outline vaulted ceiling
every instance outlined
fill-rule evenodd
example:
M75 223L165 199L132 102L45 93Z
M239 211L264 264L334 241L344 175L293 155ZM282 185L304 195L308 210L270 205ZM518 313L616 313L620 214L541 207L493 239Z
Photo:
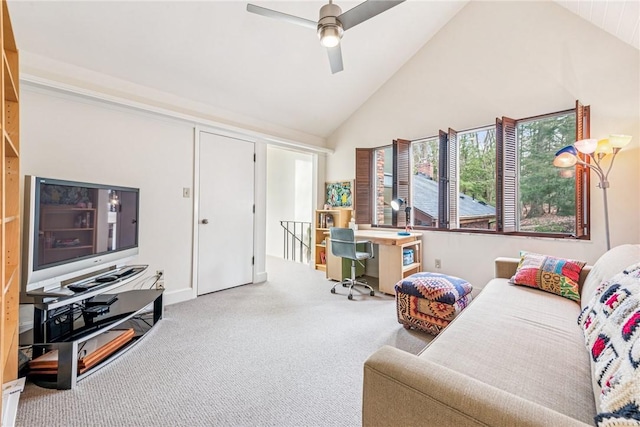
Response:
M341 45L344 63L344 72L331 75L325 49L320 46L314 30L246 12L247 1L55 1L9 1L9 6L18 45L22 51L91 70L232 112L236 116L254 119L322 138L327 137L356 110L433 36L466 5L468 1L407 1L345 32ZM557 1L562 6L640 50L640 4L637 0L617 1ZM258 5L315 21L323 1L255 1ZM344 12L360 2L337 0Z

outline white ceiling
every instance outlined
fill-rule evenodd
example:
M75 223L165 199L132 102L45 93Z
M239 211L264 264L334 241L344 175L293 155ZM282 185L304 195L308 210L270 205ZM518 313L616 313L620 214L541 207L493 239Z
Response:
M22 50L105 74L229 111L239 115L320 137L327 137L355 111L465 5L468 1L407 1L345 32L341 44L345 71L331 75L326 52L321 46L313 30L246 12L246 1L55 1L35 1L9 0L9 7L18 46ZM640 4L638 0L616 1L558 1L563 6L640 49ZM316 21L322 1L251 1L261 6ZM360 2L337 0L345 12Z

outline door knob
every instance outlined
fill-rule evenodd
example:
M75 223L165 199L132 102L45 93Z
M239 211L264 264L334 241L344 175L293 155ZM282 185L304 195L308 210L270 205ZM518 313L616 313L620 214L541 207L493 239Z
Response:
M200 222L203 224L207 224L209 223L208 219L204 219Z

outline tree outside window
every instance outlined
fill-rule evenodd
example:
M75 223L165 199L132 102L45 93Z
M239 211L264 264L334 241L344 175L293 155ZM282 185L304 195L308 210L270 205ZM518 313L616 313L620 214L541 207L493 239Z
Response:
M575 197L575 176L572 172L555 168L552 164L556 151L575 142L575 112L526 121L519 121L517 125L519 192L519 231L546 233L574 233L576 202Z

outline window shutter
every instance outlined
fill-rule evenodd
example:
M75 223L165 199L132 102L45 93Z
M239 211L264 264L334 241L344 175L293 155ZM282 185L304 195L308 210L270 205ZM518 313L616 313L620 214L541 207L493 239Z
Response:
M502 210L502 223L500 228L502 232L513 232L517 231L517 225L518 217L517 208L518 204L517 191L517 152L516 129L516 120L504 116L501 121L502 125L501 137L502 143L501 151L502 183L501 196Z
M356 160L356 173L354 187L355 187L354 196L354 202L355 222L358 224L371 224L373 216L372 201L373 201L372 174L374 151L373 149L356 148L356 152L355 156Z
M588 168L580 164L576 164L575 169L575 190L576 212L576 237L589 239L590 229L590 192L588 191L590 184L590 174ZM583 106L577 99L576 104L576 141L590 137L590 106ZM589 156L579 153L580 158L589 164Z
M448 152L447 156L448 164L448 221L450 230L459 228L458 207L458 200L459 196L458 191L458 147L457 132L449 127L448 138Z
M503 208L504 204L503 199L503 165L504 159L502 121L500 118L496 118L495 132L496 136L496 207L495 205L496 213L496 231L501 232L503 229L503 220L504 222Z
M439 152L438 183L438 228L444 229L448 228L448 199L449 201L448 192L448 148L447 150L448 134L440 129L439 134Z
M410 141L406 140L398 139L393 141L393 178L392 199L400 198L405 200L406 205L401 207L400 211L392 211L392 225L399 227L406 227L406 217L404 210L407 206L411 206L409 178L410 160Z

